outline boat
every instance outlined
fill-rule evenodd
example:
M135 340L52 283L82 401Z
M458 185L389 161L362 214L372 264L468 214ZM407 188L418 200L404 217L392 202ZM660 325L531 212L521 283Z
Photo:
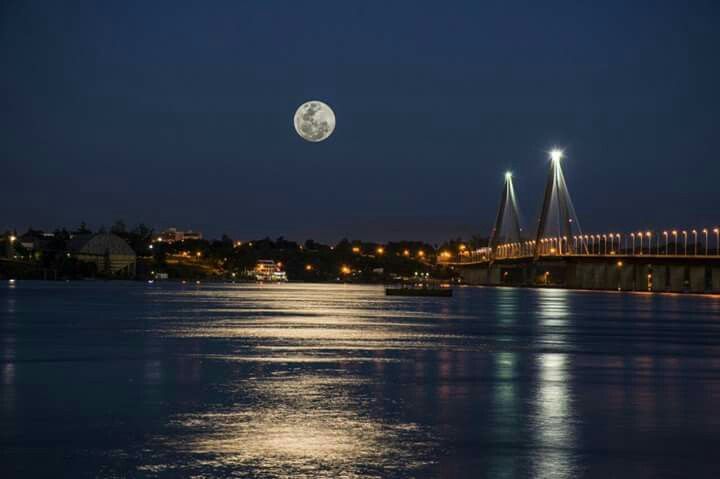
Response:
M395 288L386 288L386 296L402 296L425 297L452 297L452 288L446 287L399 287Z
M449 284L442 283L438 280L426 279L421 282L416 280L401 283L400 285L386 288L386 296L403 296L426 297L451 297L453 291Z

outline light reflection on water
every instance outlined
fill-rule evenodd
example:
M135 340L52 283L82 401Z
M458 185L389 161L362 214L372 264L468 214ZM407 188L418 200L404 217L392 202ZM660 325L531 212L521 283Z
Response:
M665 297L545 290L459 288L453 298L386 298L379 287L327 285L176 285L23 283L0 291L0 384L1 462L26 475L46 476L57 470L73 470L75 476L320 477L578 477L587 472L616 477L652 477L663 473L699 477L715 463L702 449L720 441L720 419L715 410L720 397L720 332L718 298ZM668 451L667 438L683 437Z
M287 373L239 387L248 388L256 399L252 405L239 405L227 410L181 415L173 420L173 424L190 433L187 437L181 432L181 442L171 437L163 439L175 448L199 458L196 465L211 469L222 476L222 471L239 468L252 471L259 476L290 477L383 477L388 470L401 469L409 473L425 464L423 458L433 446L429 434L416 424L384 420L372 417L366 411L363 403L375 400L369 397L347 395L348 391L362 389L364 380L340 378L335 375L301 375Z

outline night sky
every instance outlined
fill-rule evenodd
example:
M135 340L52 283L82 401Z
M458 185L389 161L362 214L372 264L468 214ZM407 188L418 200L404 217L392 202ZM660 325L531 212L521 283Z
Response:
M213 237L225 232L236 238L277 237L334 241L346 236L370 240L417 239L436 241L460 235L488 234L493 222L506 169L514 170L518 198L527 225L535 223L547 170L547 151L556 145L566 149L565 174L583 230L591 232L714 226L720 222L720 52L720 2L646 1L497 1L437 2L245 1L32 2L4 0L0 5L0 228L76 226L83 220L95 228L122 219L129 224L198 229ZM300 139L291 125L294 110L309 98L326 101L337 114L337 128L328 141L314 144Z

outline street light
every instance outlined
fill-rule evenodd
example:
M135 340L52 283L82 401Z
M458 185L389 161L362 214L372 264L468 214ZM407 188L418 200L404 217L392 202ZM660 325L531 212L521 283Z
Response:
M678 253L677 234L677 230L672 230L672 234L674 238L674 254L676 257Z
M693 229L692 232L693 236L694 248L694 256L697 256L697 230Z
M665 254L668 255L668 233L667 231L663 231L663 233L665 240L665 244L666 248L665 250Z
M555 163L559 163L563 156L563 151L558 149L554 149L550 152L550 156L554 164Z
M682 233L684 237L684 256L687 256L687 236L688 238L687 231L683 229Z
M714 228L713 231L715 233L716 237L716 250L715 255L716 255L720 254L720 228Z
M645 233L648 239L648 254L651 255L652 253L652 233L649 231Z
M642 255L643 253L643 236L642 232L638 232L637 235L639 238L639 245L640 253L638 254Z
M632 255L635 255L635 235L634 233L630 233L630 234L632 241Z

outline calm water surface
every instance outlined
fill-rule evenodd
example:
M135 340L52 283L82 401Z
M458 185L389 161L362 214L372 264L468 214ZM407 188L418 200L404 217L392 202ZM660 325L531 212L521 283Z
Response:
M338 285L211 285L20 282L0 285L0 476L7 477L638 477L720 477L720 297L703 297L462 287L453 298L386 298L381 287Z

